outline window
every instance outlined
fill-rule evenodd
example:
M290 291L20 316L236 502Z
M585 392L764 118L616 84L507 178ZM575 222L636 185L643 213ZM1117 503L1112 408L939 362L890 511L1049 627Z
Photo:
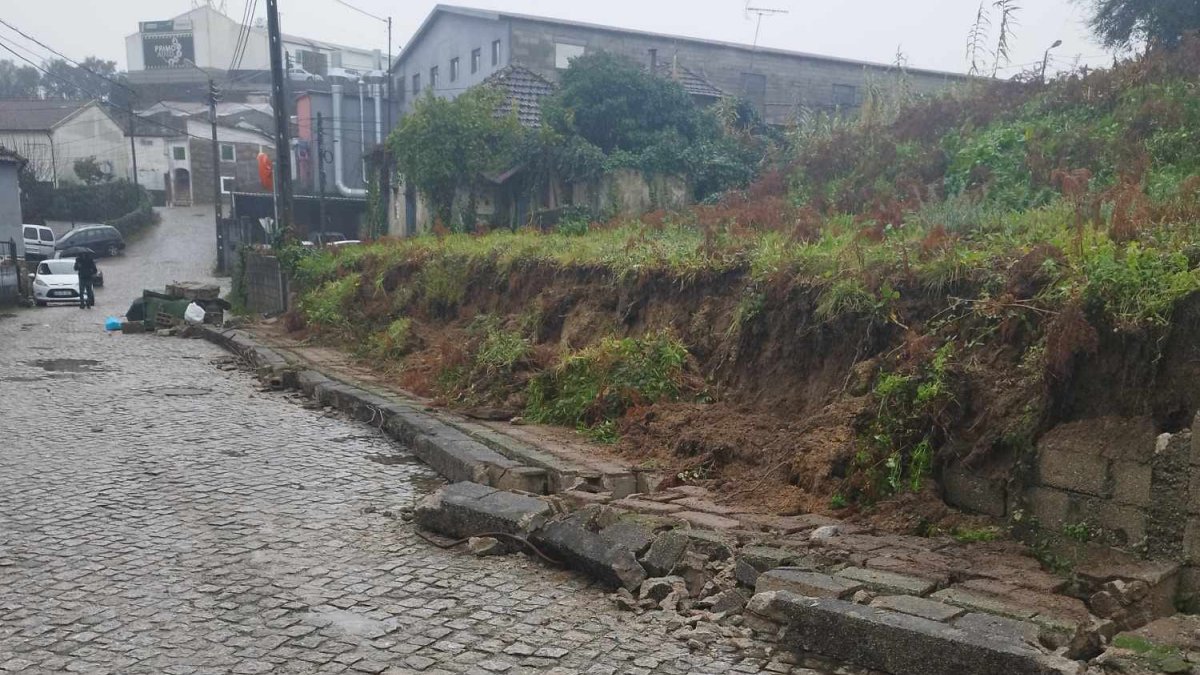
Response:
M501 40L497 40L492 43L492 66L495 67L499 65L501 60Z
M186 146L172 146L172 156L174 160L179 161L184 161L187 159Z
M233 192L236 184L236 180L234 177L226 176L222 176L220 180L221 184L221 190L222 194L229 194Z
M853 107L858 104L857 95L857 87L851 85L837 84L833 84L833 102L835 106L842 107Z
M46 228L39 229L39 240L43 242L54 242L54 235L51 230Z
M153 146L155 142L151 139L147 138L143 138L139 140L139 144L143 146Z
M421 90L421 84L420 73L412 75L412 89L414 96L419 94Z
M480 47L471 51L471 74L477 73L480 69L482 56Z
M459 78L460 64L460 59L456 57L450 60L450 82L457 82Z
M430 68L430 72L429 77L430 82L429 85L431 89L436 90L438 85L439 75L439 66L435 66Z
M555 43L555 64L557 69L564 69L568 68L572 59L582 56L585 52L585 47L580 45L565 43Z
M236 157L235 150L235 146L231 144L220 144L220 161L225 162L234 162Z
M767 80L766 76L758 73L741 73L742 97L749 101L761 115L765 112Z
M23 227L23 239L34 241L38 240L38 233L36 228L32 227Z

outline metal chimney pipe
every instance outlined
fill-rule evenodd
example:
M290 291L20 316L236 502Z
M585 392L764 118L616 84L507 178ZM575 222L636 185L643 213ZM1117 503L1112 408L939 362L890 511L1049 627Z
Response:
M344 196L362 198L367 196L367 190L350 188L345 184L343 176L343 160L341 147L342 143L341 108L343 87L340 83L331 85L334 169L334 180L336 189Z
M374 101L375 126L376 132L376 140L377 144L381 144L383 140L381 108L381 97L384 85L376 84L372 86Z

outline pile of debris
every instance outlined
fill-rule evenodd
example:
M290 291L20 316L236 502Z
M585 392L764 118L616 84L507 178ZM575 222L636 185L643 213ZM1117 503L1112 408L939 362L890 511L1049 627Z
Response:
M120 330L125 333L141 333L153 331L160 335L173 336L186 328L189 307L196 305L203 314L202 323L212 325L221 325L224 320L224 312L232 307L229 303L219 297L220 289L218 285L195 282L175 282L167 286L164 292L144 290L142 297L135 299L126 314Z
M467 542L481 555L522 550L585 573L616 589L613 600L640 620L665 623L694 649L733 648L759 658L764 650L789 654L805 667L831 672L815 663L852 663L866 671L928 675L974 673L1079 673L1084 661L1096 657L1116 627L1083 611L1072 618L1023 610L925 578L853 565L824 543L856 536L837 525L816 526L805 535L811 546L802 552L765 544L759 536L681 526L671 519L595 504L572 510L562 499L507 492L465 481L448 486L415 509L414 518L422 528Z

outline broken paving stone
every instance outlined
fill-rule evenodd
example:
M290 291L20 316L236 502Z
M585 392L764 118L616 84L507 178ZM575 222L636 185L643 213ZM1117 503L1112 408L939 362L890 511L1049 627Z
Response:
M937 587L934 583L926 580L884 571L854 567L850 567L838 572L838 576L858 582L871 589L879 592L923 596L933 591Z
M760 575L755 587L756 595L776 591L787 591L803 597L846 599L863 588L862 584L846 579L824 574L793 568L778 568Z
M503 653L514 656L533 656L536 652L535 648L527 644L521 642L517 642L507 647L503 651Z
M733 556L727 538L717 532L701 529L681 530L690 542L690 549L714 561L726 560Z
M749 600L747 592L741 589L732 589L720 593L709 599L711 603L711 608L714 613L722 613L727 614L741 611L745 607Z
M943 602L970 610L1003 616L1020 620L1026 620L1032 618L1036 613L1035 611L1006 603L998 599L964 591L954 588L947 588L932 594L931 599Z
M468 540L467 546L470 552L478 557L483 557L501 555L506 552L503 544L498 540L492 537L473 537Z
M1017 641L1033 645L1039 644L1040 628L1034 624L1005 617L982 613L969 613L956 619L952 623L957 628L993 635L1012 641Z
M710 513L695 511L681 511L670 515L676 518L683 520L696 527L714 530L719 530L724 531L738 529L741 527L740 521L730 518Z
M638 599L651 599L656 602L660 602L666 598L671 592L685 589L685 583L683 578L676 576L650 578L643 582L639 590Z
M966 610L952 605L907 595L879 596L871 603L872 607L885 609L940 622L945 622L965 614Z
M841 525L826 525L817 528L809 535L809 539L813 541L823 541L832 539L840 536L842 532Z

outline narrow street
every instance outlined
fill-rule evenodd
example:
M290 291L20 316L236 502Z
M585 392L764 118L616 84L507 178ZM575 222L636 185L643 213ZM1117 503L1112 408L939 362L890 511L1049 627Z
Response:
M487 673L700 673L757 672L761 666L728 653L694 653L659 626L635 622L582 577L545 568L519 556L483 559L430 546L390 513L441 485L437 476L369 427L306 409L285 394L261 392L251 375L212 364L226 354L203 341L104 333L104 317L122 314L143 288L160 288L172 280L209 280L214 248L211 216L202 209L164 210L163 224L130 246L124 258L98 261L107 281L90 312L70 305L1 311L0 330L0 671L31 673Z

